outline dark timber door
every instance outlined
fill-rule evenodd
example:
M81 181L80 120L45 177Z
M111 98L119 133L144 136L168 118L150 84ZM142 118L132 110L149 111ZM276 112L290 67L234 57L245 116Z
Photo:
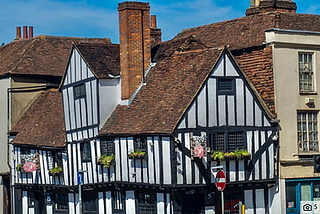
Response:
M204 205L205 199L203 194L185 194L183 197L182 213L185 214L204 214Z

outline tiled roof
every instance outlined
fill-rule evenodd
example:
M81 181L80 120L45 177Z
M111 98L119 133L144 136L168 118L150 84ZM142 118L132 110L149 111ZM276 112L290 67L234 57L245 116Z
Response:
M265 13L261 13L226 21L201 26L184 30L173 39L178 39L185 38L191 35L196 35L196 37L206 45L211 47L224 46L228 46L230 50L240 49L249 47L260 46L265 42L265 30L274 28L307 31L320 31L320 15L315 15L294 13L278 12L269 12Z
M26 112L12 129L10 132L13 133L18 133L12 142L13 144L28 145L48 147L63 147L65 144L65 130L63 114L62 97L61 93L53 89L53 90L42 92Z
M275 108L274 85L273 72L272 47L259 46L259 47L252 48L249 50L233 51L232 53L235 59L239 66L242 70L250 83L252 84L254 88L260 96L264 103L267 107L266 111L269 112L269 117L274 119L275 115Z
M129 107L125 106L118 106L106 123L100 131L101 135L116 134L135 134L152 133L165 134L172 133L177 124L189 105L212 70L222 50L223 49L199 49L189 50L184 52L177 51L169 57L162 58L146 77L146 84L142 87Z
M71 48L73 43L78 43L82 42L91 43L109 44L111 40L105 39L64 37L46 36L37 36L37 37L26 39L15 40L6 45L0 47L0 75L16 74L27 75L40 75L59 76L63 76L66 68Z
M120 48L119 44L99 44L82 43L78 44L75 44L75 46L81 54L90 68L97 77L98 78L110 78L108 74L110 74L114 76L116 76L120 75L120 54L119 50Z

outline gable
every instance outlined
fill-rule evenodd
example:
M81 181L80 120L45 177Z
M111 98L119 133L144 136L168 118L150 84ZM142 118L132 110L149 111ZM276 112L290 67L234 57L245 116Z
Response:
M88 78L94 77L94 75L90 68L87 65L85 61L80 54L76 48L72 48L72 50L67 68L63 81L63 86L61 87L64 87L69 84L74 84L72 83L78 82L82 80L86 80Z
M269 119L252 88L250 86L229 52L226 49L216 64L211 73L182 118L180 124L178 125L178 129L189 129L205 127L240 126L257 126L259 127L270 126Z

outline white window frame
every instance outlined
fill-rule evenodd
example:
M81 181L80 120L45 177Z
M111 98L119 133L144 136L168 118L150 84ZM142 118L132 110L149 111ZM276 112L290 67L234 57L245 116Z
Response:
M318 111L298 111L297 114L297 128L298 148L300 153L320 152L319 151L319 139L318 135L319 131L318 121L319 117Z
M315 90L315 85L314 80L315 82L314 61L314 53L306 52L299 52L298 55L298 61L299 81L299 92L302 93L314 92Z

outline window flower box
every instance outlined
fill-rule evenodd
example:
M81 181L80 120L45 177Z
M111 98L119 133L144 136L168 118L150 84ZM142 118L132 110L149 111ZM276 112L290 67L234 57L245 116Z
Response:
M129 153L128 156L129 159L143 159L147 158L145 156L145 152L144 152L140 150L136 150L134 151Z
M233 152L226 152L218 151L214 151L211 156L211 159L215 161L221 161L226 160L224 161L233 160L247 160L251 159L251 155L247 150L241 149L243 150L237 150Z
M110 166L115 164L114 158L115 160L115 156L116 155L112 154L108 156L106 155L101 155L97 161L97 164L102 166L105 167L109 168Z
M61 175L62 171L62 168L60 167L56 167L52 169L49 171L49 174L53 176L57 176Z

